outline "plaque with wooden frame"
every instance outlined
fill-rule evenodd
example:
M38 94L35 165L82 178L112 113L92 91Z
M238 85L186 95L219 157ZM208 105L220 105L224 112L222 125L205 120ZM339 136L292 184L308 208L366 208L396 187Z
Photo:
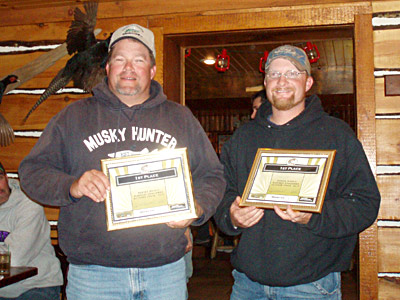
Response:
M286 209L289 204L295 210L317 213L321 212L336 152L336 150L298 150L278 149L260 148L257 152L240 202L240 206L253 206L271 209L276 205L282 209Z
M167 149L153 153L101 160L102 171L110 179L110 188L105 201L107 225L108 231L128 228L147 225L151 225L196 218L197 216L191 175L186 147L172 150Z

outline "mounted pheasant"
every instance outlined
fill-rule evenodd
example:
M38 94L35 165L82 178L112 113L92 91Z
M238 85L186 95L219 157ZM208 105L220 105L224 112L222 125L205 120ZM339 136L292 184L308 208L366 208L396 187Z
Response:
M24 123L33 111L44 101L50 96L54 94L59 90L65 87L72 79L75 87L83 89L87 92L91 92L92 88L104 78L105 72L104 68L108 53L108 46L110 38L100 41L96 40L94 29L96 24L96 20L98 4L97 2L85 2L84 7L86 14L82 12L79 8L75 8L74 13L74 19L68 31L67 38L67 49L69 54L74 56L68 60L64 68L60 70L51 82L38 101L33 106L24 119Z
M7 146L13 142L15 138L13 129L6 119L5 119L1 113L0 114L0 146L3 147ZM0 81L0 103L1 105L3 95L8 85L14 83L18 81L18 77L15 75L9 75Z

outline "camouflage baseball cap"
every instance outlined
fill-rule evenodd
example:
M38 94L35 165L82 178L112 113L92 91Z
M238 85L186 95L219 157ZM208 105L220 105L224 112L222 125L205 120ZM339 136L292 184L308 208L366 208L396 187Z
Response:
M277 58L281 58L289 60L299 71L306 71L308 75L311 75L311 67L307 55L303 49L290 45L283 45L272 50L269 54L265 66L266 71L269 67L270 63Z
M0 161L0 174L6 174L6 172L2 164L1 163Z

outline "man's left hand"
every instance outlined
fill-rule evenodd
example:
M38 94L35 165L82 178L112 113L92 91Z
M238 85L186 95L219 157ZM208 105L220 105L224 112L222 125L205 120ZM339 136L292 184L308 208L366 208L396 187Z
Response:
M281 209L277 206L274 206L274 210L278 216L279 216L284 220L290 221L294 223L305 224L307 224L310 220L312 216L312 213L307 213L293 210L289 204L287 208L285 211Z

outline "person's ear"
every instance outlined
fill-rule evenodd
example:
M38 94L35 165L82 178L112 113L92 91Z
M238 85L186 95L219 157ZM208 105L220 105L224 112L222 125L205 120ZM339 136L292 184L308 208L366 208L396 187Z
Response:
M151 68L150 73L151 71L151 79L154 79L156 72L156 65L155 65Z
M311 88L313 84L313 82L314 82L312 77L310 76L308 76L306 80L306 90L304 91L308 92Z

